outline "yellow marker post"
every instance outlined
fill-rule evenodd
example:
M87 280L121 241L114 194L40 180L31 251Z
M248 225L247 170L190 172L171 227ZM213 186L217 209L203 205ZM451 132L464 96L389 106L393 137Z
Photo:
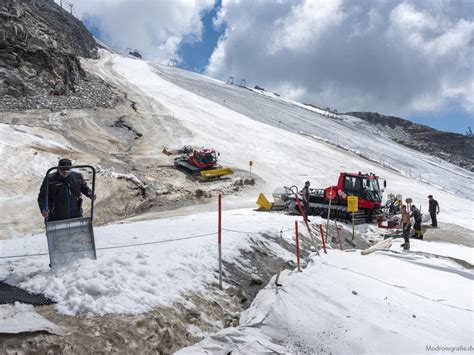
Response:
M251 179L252 175L252 171L253 161L249 161L249 176Z
M348 212L352 212L352 231L353 229L352 238L352 242L354 239L354 233L355 235L354 226L354 212L357 212L358 210L358 197L356 196L348 196L347 200L348 206L347 208Z

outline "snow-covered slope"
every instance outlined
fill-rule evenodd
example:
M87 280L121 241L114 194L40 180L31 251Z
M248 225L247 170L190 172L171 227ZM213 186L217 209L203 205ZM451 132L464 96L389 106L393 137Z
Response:
M162 143L179 145L190 144L212 146L221 152L221 162L244 170L248 169L248 162L253 161L253 171L266 181L261 190L270 195L276 187L302 184L306 180L312 181L314 186L324 187L335 184L341 171L358 172L372 172L387 179L388 185L387 192L400 193L405 197L412 197L416 205L422 205L422 210L427 211L427 196L432 193L443 208L439 220L455 223L474 230L472 213L473 203L472 173L451 164L411 150L393 142L382 132L358 118L347 116L340 121L328 118L290 103L260 95L248 90L229 86L212 79L180 70L156 65L151 66L146 62L104 53L99 62L89 67L105 79L128 89L130 96L139 102L138 107L175 118L187 129L187 133L168 131L168 140ZM301 130L314 135L318 132L327 132L319 135L338 145L346 145L364 156L373 157L372 162L352 152L322 141L296 133ZM408 175L411 170L416 175L422 171L429 183ZM185 82L199 93L194 93L174 84ZM249 205L257 196L248 196ZM443 186L456 193L447 192ZM283 122L279 128L277 121ZM435 162L440 167L433 168Z
M185 89L258 121L293 132L301 132L327 141L359 154L371 160L392 168L404 175L414 179L423 181L463 197L474 198L474 191L473 186L474 174L464 169L435 157L415 151L392 141L387 133L383 129L356 117L345 115L334 115L314 107L282 98L267 92L228 85L204 76L177 68L154 64L153 67L161 77Z

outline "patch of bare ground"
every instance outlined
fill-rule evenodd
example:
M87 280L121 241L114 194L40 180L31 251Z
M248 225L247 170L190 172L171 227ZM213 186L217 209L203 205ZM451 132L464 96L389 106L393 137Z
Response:
M10 335L0 334L0 352L15 354L45 353L50 354L99 354L111 352L130 353L167 354L199 341L204 333L212 333L224 327L236 324L238 313L241 309L229 294L222 292L217 292L210 298L195 294L189 295L188 300L195 306L189 307L178 304L173 307L161 307L144 314L136 315L111 315L84 317L68 316L57 313L52 306L35 307L39 313L62 328L62 335L54 335L43 332Z
M445 242L467 246L473 248L474 246L474 231L464 228L460 226L448 223L438 223L439 228L427 228L427 229L424 235L424 240L429 241L438 241Z

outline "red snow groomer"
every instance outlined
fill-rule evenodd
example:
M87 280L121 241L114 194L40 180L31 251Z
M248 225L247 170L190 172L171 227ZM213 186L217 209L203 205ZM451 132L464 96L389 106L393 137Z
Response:
M199 175L204 178L213 178L231 174L234 172L229 168L224 168L218 165L218 155L213 148L193 148L189 146L185 146L181 151L183 154L174 159L174 166L193 175Z
M352 218L352 213L347 211L347 196L358 196L358 207L359 211L354 213L354 219L355 223L361 223L372 222L376 216L381 215L381 209L383 188L380 187L379 181L379 177L372 173L366 174L341 172L338 181L337 185L328 187L324 189L310 189L310 195L309 206L310 214L320 216L326 218L329 210L329 201L327 197L327 190L335 190L336 196L332 201L330 218L349 222ZM275 209L283 209L295 214L299 214L295 196L296 191L300 200L303 199L296 186L289 187L284 187L284 190L278 190L273 193ZM383 187L386 188L386 181L383 179Z

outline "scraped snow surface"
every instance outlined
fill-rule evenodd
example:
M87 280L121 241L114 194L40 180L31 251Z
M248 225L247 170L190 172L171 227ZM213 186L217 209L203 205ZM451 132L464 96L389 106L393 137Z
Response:
M60 334L61 332L60 327L46 319L36 312L33 306L19 303L16 303L12 305L6 304L0 305L0 334L13 334L29 332L37 332L44 331L55 334Z
M288 350L310 353L334 353L339 354L362 353L418 353L426 351L426 345L451 344L472 345L472 273L450 264L412 255L401 255L398 259L376 254L365 257L358 252L346 252L331 250L328 254L313 258L304 272L286 271L280 276L281 287L269 285L258 294L251 307L242 313L239 327L224 330L191 347L181 350L177 354L195 354L220 351L224 353L238 349L248 350L244 347L266 344L267 350L280 351L277 344L294 344ZM415 266L412 261L419 262L421 266Z
M218 81L195 74L101 51L101 59L84 63L87 68L119 87L140 104L146 102L159 114L173 117L190 131L188 136L175 136L169 131L170 143L213 146L220 151L222 164L245 170L249 161L254 161L253 172L263 180L261 190L268 195L277 187L311 181L316 188L335 184L340 172L372 172L388 180L387 193L402 193L427 210L427 194L433 194L441 205L440 223L453 223L473 231L473 173L425 154L419 153L392 142L384 132L354 117L329 118L308 106L242 88L228 86ZM363 256L358 252L328 251L327 255L311 255L311 261L302 273L285 271L281 276L282 288L275 288L271 283L259 293L249 309L242 314L240 327L225 330L182 352L193 353L211 350L335 352L333 353L424 351L427 344L437 345L442 340L454 344L471 344L473 329L472 271L445 257L450 256L473 264L473 248L416 241L411 249L425 254L382 252ZM116 224L95 228L98 261L85 260L54 271L48 268L48 255L11 258L6 257L27 254L48 254L45 235L39 235L0 241L0 279L31 291L43 293L57 302L56 309L65 314L100 315L110 313L139 314L158 306L171 306L177 302L194 307L185 297L193 292L214 292L217 279L217 216L215 211L147 221ZM280 236L294 244L294 216L254 212L256 196L225 197L223 222L223 258L246 270L250 263L239 255L241 250L249 250L251 239L263 241L273 253L287 261L295 257L279 245L278 240L263 239L261 232ZM2 155L15 153L15 147L28 145L20 137L32 137L32 128L25 128L28 134L20 134L5 125L0 125ZM68 144L59 139L53 143L46 134L34 137L67 152ZM367 241L381 239L375 228L360 229ZM1 201L5 211L11 195L6 195ZM236 204L247 208L232 209Z

